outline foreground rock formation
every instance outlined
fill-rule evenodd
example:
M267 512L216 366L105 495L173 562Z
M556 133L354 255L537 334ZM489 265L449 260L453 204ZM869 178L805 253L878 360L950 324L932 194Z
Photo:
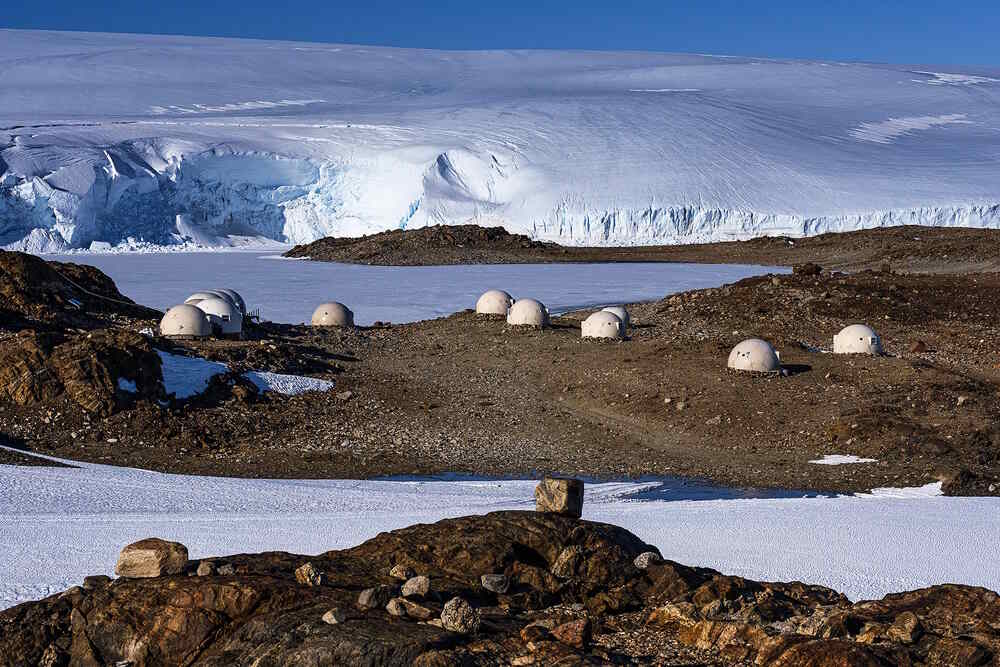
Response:
M891 595L879 601L852 603L834 590L800 583L762 583L660 559L655 549L623 529L551 513L501 512L420 525L382 534L354 548L307 557L279 552L190 561L181 573L155 578L122 578L112 582L94 578L59 595L0 612L0 665L308 665L693 664L716 665L995 665L1000 655L1000 595L984 589L949 585ZM401 574L428 578L401 591ZM315 578L297 575L307 563ZM498 587L499 576L509 578L509 587Z

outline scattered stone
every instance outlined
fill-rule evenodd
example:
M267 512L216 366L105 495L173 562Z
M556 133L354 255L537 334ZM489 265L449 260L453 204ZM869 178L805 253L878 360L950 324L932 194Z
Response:
M431 619L438 613L428 607L411 600L404 598L398 598L405 609L407 616L419 620L425 621Z
M909 351L912 353L923 353L927 352L929 348L927 344L921 340L917 340L910 346Z
M344 402L349 401L353 396L353 392L349 390L345 391L336 393L336 397L339 401Z
M686 409L687 405L688 404L684 401L678 401L675 405L675 409L678 411L682 411Z
M402 597L412 597L417 596L422 597L427 596L430 591L430 579L426 576L417 576L409 579L402 585Z
M231 576L235 574L235 569L233 565L229 563L226 563L216 566L216 574L223 576Z
M210 576L216 574L216 568L214 563L210 561L202 561L199 565L196 572L198 576Z
M465 634L470 634L478 631L481 621L480 612L471 606L467 601L460 597L454 597L444 605L440 618L443 627L450 631Z
M917 641L920 637L923 631L919 618L913 613L908 611L900 614L889 627L886 631L886 637L891 641L906 644L911 644Z
M483 588L491 592L499 594L505 594L509 588L509 578L503 574L485 574L481 576L481 584Z
M402 598L393 598L386 604L386 610L390 615L398 617L404 617L408 615L406 607L402 602Z
M415 573L413 569L402 564L396 564L390 571L389 576L398 580L405 581L415 576Z
M551 638L550 628L540 623L536 622L527 625L521 629L520 634L522 641L526 643L531 642L535 642L547 640Z
M957 405L960 406L964 405L969 400L967 396L959 396L957 399Z
M178 574L184 570L188 563L188 550L183 544L168 541L157 538L148 538L126 546L121 552L116 567L115 571L118 576L131 578L150 578Z
M722 419L721 415L717 415L717 416L710 418L704 422L709 426L717 425L721 424Z
M807 276L816 276L820 275L822 271L822 267L816 263L808 262L803 264L793 266L793 274Z
M535 491L536 505L536 512L550 512L578 518L582 515L583 493L584 484L582 480L562 478L545 477L536 487Z
M326 577L325 573L319 570L310 562L303 565L295 570L295 576L298 583L309 586L318 586L326 584Z
M362 609L375 609L385 607L391 599L395 597L397 593L397 587L385 585L381 585L376 587L365 589L359 595L357 603L358 607Z
M59 594L60 599L74 596L83 593L84 589L80 586L73 586Z
M346 615L343 610L337 607L329 609L322 617L322 619L326 624L334 625L343 623L346 619Z
M554 637L563 643L576 648L582 648L586 646L590 643L592 636L592 626L589 618L583 618L558 625L550 632Z
M112 582L111 576L103 575L91 575L85 577L83 581L83 590L92 590L104 587Z
M660 562L662 559L658 553L651 551L640 553L634 560L635 567L641 570L645 570L652 564Z
M574 576L583 558L583 548L577 545L571 545L562 550L551 568L552 574L565 580Z

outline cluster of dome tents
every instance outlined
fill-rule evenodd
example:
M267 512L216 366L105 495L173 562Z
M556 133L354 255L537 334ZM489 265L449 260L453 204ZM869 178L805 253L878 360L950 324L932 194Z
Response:
M247 314L246 303L239 293L231 289L213 289L194 293L186 299L184 303L168 309L160 323L160 335L171 338L205 338L213 336L223 338L241 338L243 329L243 321Z
M169 308L160 323L160 335L174 338L241 337L247 310L245 300L233 289L213 289L194 293L182 304ZM506 318L508 325L544 328L550 325L549 311L541 301L530 298L514 299L507 291L492 289L482 294L477 301L475 310L478 315ZM727 362L728 368L737 371L768 374L781 372L780 355L768 341L752 337L741 342L732 349ZM585 338L624 339L630 324L629 312L622 306L610 306L588 316L581 324L581 336ZM833 337L833 352L837 354L883 355L881 339L872 328L863 324L853 324L845 328ZM354 327L354 313L340 302L326 302L316 308L311 319L312 326L335 327Z
M727 366L732 370L756 373L777 373L781 371L780 355L769 342L758 338L751 338L741 342L734 347L729 356ZM833 339L833 353L838 354L863 354L877 356L884 354L880 338L872 328L863 324L852 324L841 330Z

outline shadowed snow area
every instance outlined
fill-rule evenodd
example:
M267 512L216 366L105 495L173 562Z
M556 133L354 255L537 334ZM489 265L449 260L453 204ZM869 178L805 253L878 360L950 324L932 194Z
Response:
M151 535L184 542L193 558L274 550L311 554L354 545L383 531L448 517L507 509L532 509L534 480L448 480L270 480L183 476L92 464L76 464L78 468L0 466L0 571L0 608L62 590L90 574L111 573L120 547ZM994 539L1000 529L1000 499L943 497L937 484L917 489L883 490L855 496L816 497L788 492L765 492L749 498L736 491L666 479L660 482L616 482L587 484L583 518L620 525L660 548L666 558L762 580L798 580L832 586L854 599L878 597L890 592L949 582L1000 588L1000 556Z
M502 265L407 267L382 267L288 260L246 252L206 253L104 254L57 256L50 259L91 264L106 273L126 296L142 304L163 310L182 302L193 292L219 285L233 287L244 297L250 310L259 309L262 317L276 322L295 323L308 322L316 306L327 301L341 301L354 311L357 324L366 325L378 320L401 323L449 315L474 306L479 296L489 288L503 288L516 296L538 298L554 313L592 306L635 302L661 298L670 293L713 287L767 272L786 273L788 269L756 266L667 263Z
M351 236L394 228L475 221L570 244L628 244L733 239L765 234L799 235L903 224L1000 227L1000 71L983 67L936 72L924 67L648 53L513 51L458 52L223 39L0 30L0 246L41 252L77 249L244 246L305 242L324 236Z

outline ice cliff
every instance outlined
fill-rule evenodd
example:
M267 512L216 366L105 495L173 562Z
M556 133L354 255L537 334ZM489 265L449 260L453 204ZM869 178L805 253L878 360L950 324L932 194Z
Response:
M782 234L794 236L900 224L1000 227L1000 73L988 70L936 71L932 68L635 53L533 52L443 52L333 45L150 36L0 31L0 207L0 246L39 252L94 248L160 249L298 243L329 235L357 235L396 227L479 222L570 244L676 243Z

